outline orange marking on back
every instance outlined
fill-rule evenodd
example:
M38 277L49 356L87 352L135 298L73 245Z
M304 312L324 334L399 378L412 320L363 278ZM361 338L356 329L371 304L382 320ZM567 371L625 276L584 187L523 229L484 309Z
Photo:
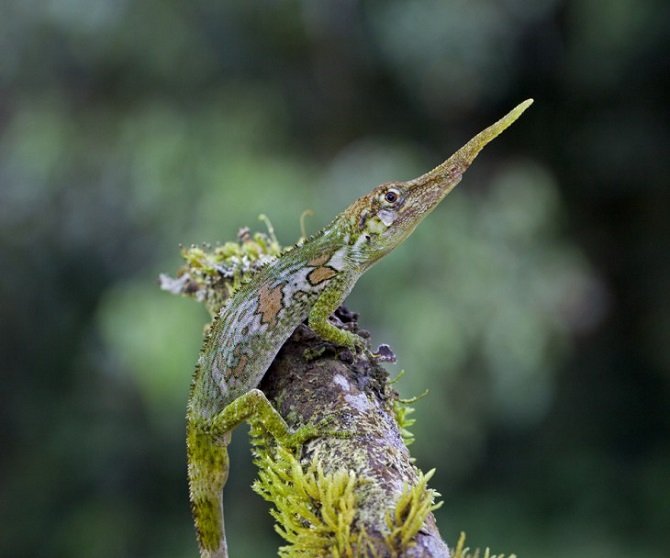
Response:
M329 267L325 266L320 266L310 272L307 276L308 281L314 286L319 284L324 281L328 280L337 275L337 271Z
M321 255L316 257L308 262L307 266L318 267L322 266L330 259L331 255L329 254L323 254Z
M244 370L248 362L248 356L243 354L239 358L238 362L234 368L233 368L231 376L235 378L243 378Z
M282 308L282 290L283 286L281 284L272 289L265 285L260 289L259 298L258 310L261 314L261 322L272 325L276 325L278 315Z

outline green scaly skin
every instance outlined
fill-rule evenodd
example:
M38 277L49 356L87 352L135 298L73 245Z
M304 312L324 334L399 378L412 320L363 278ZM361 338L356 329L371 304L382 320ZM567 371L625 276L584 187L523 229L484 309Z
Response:
M256 420L285 447L296 447L319 434L319 429L311 424L292 433L282 418L257 387L282 345L301 322L307 318L310 327L326 341L355 350L363 349L363 341L356 335L338 328L328 321L329 316L345 299L361 275L382 257L404 241L418 225L460 181L463 174L483 147L514 122L531 103L531 98L519 105L500 120L478 134L440 166L414 180L382 184L357 200L317 235L286 251L257 272L228 299L213 320L205 339L193 380L187 415L188 472L192 510L202 558L224 558L228 556L223 520L222 493L229 471L227 448L233 429L244 420Z

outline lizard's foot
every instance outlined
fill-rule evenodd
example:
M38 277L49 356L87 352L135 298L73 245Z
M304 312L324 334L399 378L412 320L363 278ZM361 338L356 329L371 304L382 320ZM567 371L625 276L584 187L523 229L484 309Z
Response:
M340 347L345 347L355 354L360 353L366 350L367 344L365 340L360 336L348 330L337 327L327 320L319 316L314 318L314 308L308 323L311 329L323 340L331 343Z
M341 335L339 335L337 340L333 340L335 344L352 352L352 354L360 354L368 351L368 346L366 340L356 334L349 331L338 329Z
M347 346L351 349L358 353L364 352L364 351L368 350L368 344L366 340L362 337L356 334L350 332L346 332L352 336L349 338L350 342Z

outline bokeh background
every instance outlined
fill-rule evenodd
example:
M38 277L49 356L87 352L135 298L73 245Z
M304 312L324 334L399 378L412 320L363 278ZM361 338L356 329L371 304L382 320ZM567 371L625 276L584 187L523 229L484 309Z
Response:
M389 371L407 370L398 388L405 397L431 390L417 405L414 454L421 469L438 468L432 484L447 502L436 515L443 535L453 545L462 529L471 543L524 558L665 557L670 546L670 327L669 110L670 4L663 0L552 0L354 1L3 0L0 6L0 553L4 557L184 557L197 555L187 500L183 435L185 400L206 314L196 303L160 292L155 278L180 266L179 244L232 240L241 226L264 230L257 214L268 213L283 244L298 239L300 213L315 210L307 228L315 232L357 196L383 180L412 178L440 162L475 133L528 96L537 100L521 120L485 150L459 187L402 247L362 278L349 302L377 343L390 342L400 359ZM279 542L264 502L249 489L254 473L243 428L233 441L233 473L226 494L228 532L233 556L272 556Z

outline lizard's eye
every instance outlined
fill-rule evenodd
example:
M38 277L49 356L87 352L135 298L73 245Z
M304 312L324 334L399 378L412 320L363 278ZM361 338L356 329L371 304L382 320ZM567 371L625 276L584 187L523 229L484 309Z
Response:
M400 194L398 190L394 189L388 189L384 195L384 201L390 204L395 204L400 198Z

